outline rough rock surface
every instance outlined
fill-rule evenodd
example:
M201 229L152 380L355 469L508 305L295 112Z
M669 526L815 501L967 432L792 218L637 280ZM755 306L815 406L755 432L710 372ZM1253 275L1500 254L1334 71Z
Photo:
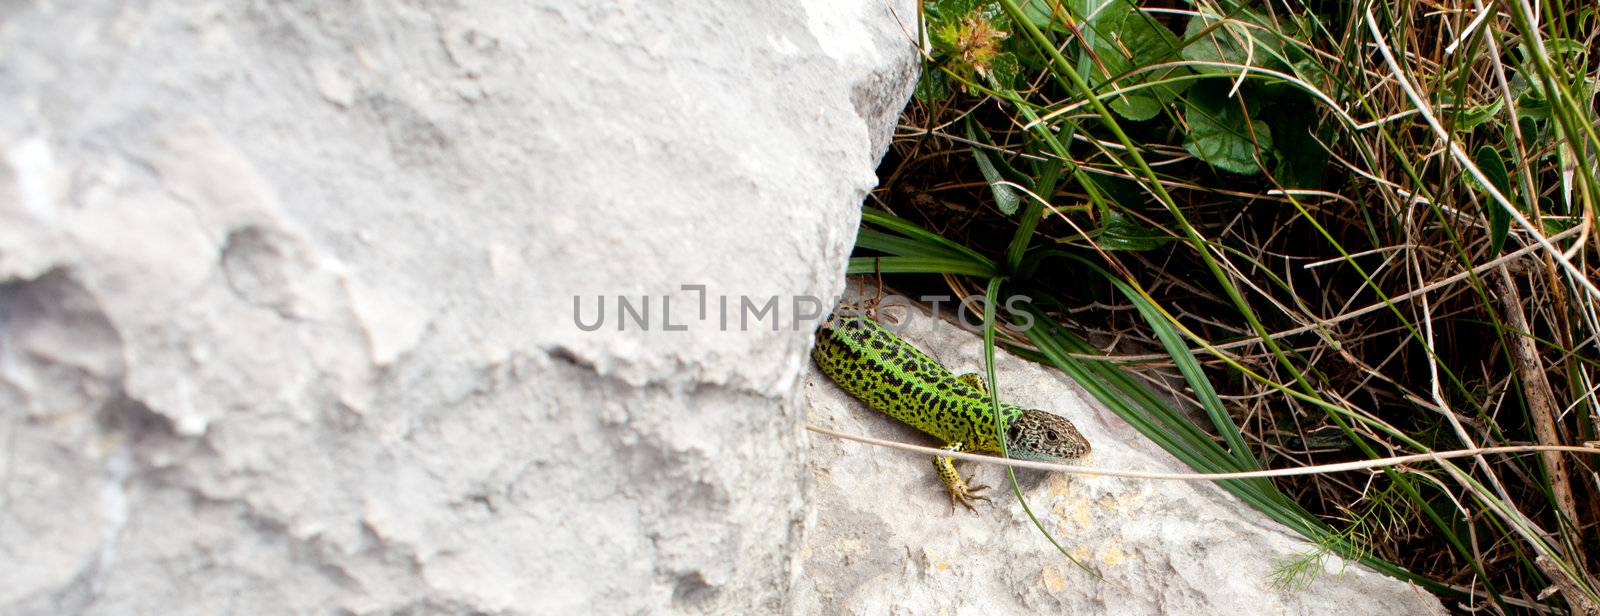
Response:
M1069 476L1020 469L1016 476L1037 516L1075 558L1099 571L1104 580L1094 579L1067 560L1040 534L1013 495L1002 467L962 463L963 474L975 472L978 482L992 487L994 506L979 505L980 515L952 509L927 457L812 435L810 463L817 482L815 518L804 549L804 569L795 590L798 612L827 614L1446 614L1433 595L1356 565L1345 566L1334 556L1321 562L1325 572L1303 591L1283 590L1273 586L1273 567L1313 550L1309 544L1210 483ZM1058 413L1074 421L1096 450L1081 464L1110 468L1183 473L1186 468L1058 373L997 350L996 371L1001 399ZM935 446L929 437L860 405L813 368L805 385L810 422L843 432ZM982 372L982 338L952 324L916 314L903 336L956 372Z
M569 2L119 2L0 2L0 256L0 614L240 613L669 613L784 611L803 530L806 478L798 392L810 324L793 327L788 301L746 331L719 331L716 297L833 296L873 168L916 74L916 59L900 22L915 2ZM644 308L649 331L620 319L618 295ZM605 296L605 325L592 333L578 326L576 296L587 322ZM695 320L695 283L712 298L709 319Z

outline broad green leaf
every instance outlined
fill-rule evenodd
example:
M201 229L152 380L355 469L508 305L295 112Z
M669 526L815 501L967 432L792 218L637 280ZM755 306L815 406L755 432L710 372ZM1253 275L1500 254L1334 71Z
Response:
M1516 127L1524 144L1535 144L1542 138L1540 126L1538 122L1531 118L1523 117L1519 117Z
M1020 72L1019 60L1015 54L1008 52L1004 52L995 55L987 68L989 74L1001 89L1013 87Z
M936 25L959 20L974 12L981 4L980 0L925 0L922 6L930 21L930 25Z
M1519 71L1511 80L1509 84L1511 91L1516 98L1517 114L1519 119L1531 119L1543 121L1553 120L1555 115L1554 104L1547 95L1544 82L1536 77L1531 79L1527 78ZM1532 70L1525 66L1521 71L1527 71Z
M1537 120L1551 120L1554 114L1552 103L1543 96L1542 88L1530 87L1523 92L1517 99L1517 111L1519 118L1525 118ZM1537 81L1533 81L1529 84L1537 84Z
M1186 96L1185 115L1190 131L1183 147L1190 153L1218 168L1240 174L1254 174L1261 170L1256 160L1258 155L1264 163L1271 160L1272 136L1268 125L1262 121L1248 119L1237 100L1227 97L1227 83L1211 80L1191 88Z
M1053 11L1052 4L1060 0L1028 0L1021 8L1025 17L1038 28L1045 30L1054 27Z
M1138 9L1131 0L1069 0L1066 4L1080 22L1079 27L1094 59L1085 57L1082 65L1088 68L1085 76L1090 85L1102 91L1116 86L1124 88L1147 82L1160 81L1188 73L1187 67L1175 67L1156 71L1140 72L1116 79L1134 69L1179 59L1178 39L1171 31ZM1147 120L1159 114L1163 107L1187 86L1187 82L1177 82L1123 93L1109 99L1109 108L1129 120Z
M1272 30L1249 27L1244 21L1254 21L1250 15L1241 13L1238 18L1222 21L1216 15L1200 14L1190 19L1184 33L1184 40L1194 39L1182 51L1183 59L1276 68L1283 66L1281 44L1269 34ZM1193 70L1204 73L1239 73L1237 69L1213 66L1196 66Z
M1504 160L1495 148L1484 145L1475 152L1474 162L1500 193L1509 199L1512 197L1508 171ZM1485 200L1484 204L1490 225L1491 245L1491 257L1500 255L1509 230L1511 215L1499 203L1492 200Z

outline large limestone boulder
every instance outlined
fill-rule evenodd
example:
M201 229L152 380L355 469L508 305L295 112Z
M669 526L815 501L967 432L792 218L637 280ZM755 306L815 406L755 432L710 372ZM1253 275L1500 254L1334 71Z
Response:
M799 394L810 327L791 327L788 307L743 331L692 318L700 289L709 297L834 296L873 169L917 73L916 56L900 23L915 2L373 2L0 2L0 275L0 614L244 613L675 613L787 611L803 528L807 479ZM653 304L648 329L619 319L616 297ZM585 332L574 311L594 309L606 297L606 327Z

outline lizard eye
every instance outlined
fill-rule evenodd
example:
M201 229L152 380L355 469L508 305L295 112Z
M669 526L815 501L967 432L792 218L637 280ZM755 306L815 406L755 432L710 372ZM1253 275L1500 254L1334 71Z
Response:
M1059 436L1057 432L1053 430L1046 431L1046 439L1053 442L1059 439Z

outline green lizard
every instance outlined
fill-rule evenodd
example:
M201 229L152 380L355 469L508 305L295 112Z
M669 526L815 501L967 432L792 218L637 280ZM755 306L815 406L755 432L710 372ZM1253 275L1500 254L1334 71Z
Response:
M1001 451L996 435L993 410L983 380L976 374L953 375L949 370L868 317L837 315L817 331L812 357L820 370L844 390L871 407L943 441L948 451ZM1002 402L1007 451L1012 458L1041 461L1066 461L1088 453L1091 446L1069 420L1043 411L1028 409ZM988 486L971 484L958 473L951 458L935 457L932 464L951 494L952 510L958 502L971 510L974 499L988 499L977 494Z

